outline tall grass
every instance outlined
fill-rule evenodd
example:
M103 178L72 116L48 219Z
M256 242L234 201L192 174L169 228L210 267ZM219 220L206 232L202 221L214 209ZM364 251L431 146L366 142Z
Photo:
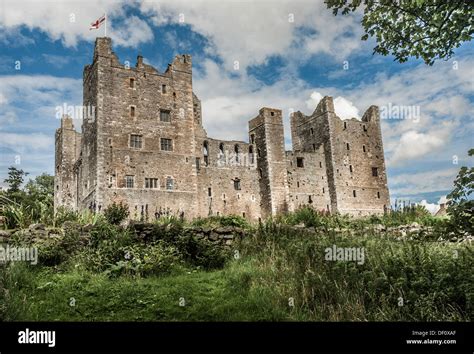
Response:
M394 237L363 233L354 235L332 232L317 234L294 230L286 225L269 222L261 225L251 237L244 240L241 246L244 254L258 260L260 269L265 269L268 276L265 280L269 286L278 288L282 298L294 298L297 308L304 318L315 320L334 321L441 321L472 320L474 305L473 277L471 269L474 259L472 249L467 245L411 241L396 241ZM364 249L365 260L363 264L344 261L329 261L325 259L325 249L334 246L341 247L360 247Z

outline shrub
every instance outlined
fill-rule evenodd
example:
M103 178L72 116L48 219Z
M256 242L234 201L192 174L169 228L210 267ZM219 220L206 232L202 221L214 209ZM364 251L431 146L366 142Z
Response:
M133 245L120 248L115 256L118 256L114 263L108 264L105 271L107 275L114 276L126 275L133 276L139 276L158 275L168 273L176 265L182 262L182 258L175 247L167 245L163 242L159 242L149 246L137 245Z
M117 225L119 224L126 219L129 215L129 209L127 204L121 202L119 203L114 202L106 208L104 210L104 215L106 219L110 224Z
M71 254L67 252L61 239L57 238L48 238L36 244L38 248L38 260L39 264L46 266L54 266L58 265L66 260Z
M202 267L206 269L218 269L223 267L228 259L230 259L230 251L221 245L220 243L211 241L206 238L199 238L191 232L182 232L173 242L186 261L195 266Z

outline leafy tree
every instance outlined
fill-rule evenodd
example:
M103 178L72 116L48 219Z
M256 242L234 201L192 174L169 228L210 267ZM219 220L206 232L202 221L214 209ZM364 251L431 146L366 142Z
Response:
M472 235L474 235L474 201L471 195L474 191L474 167L469 168L465 166L462 166L454 182L454 190L446 197L449 199L447 212L451 215L451 220L456 229L467 232ZM469 157L474 155L474 149L470 149L468 153Z
M53 202L54 188L54 176L49 175L46 173L42 173L44 174L38 176L33 180L31 180L26 184L25 189L29 198L33 200L51 203Z
M24 179L29 173L17 168L13 166L11 166L10 168L9 166L8 178L7 178L3 181L8 184L8 190L11 192L18 192L24 181Z
M9 167L8 177L3 181L8 184L8 189L5 195L8 199L19 202L24 198L25 193L21 190L21 186L23 185L25 177L28 175L28 172L24 172L24 171L13 166Z
M363 5L364 11L362 22L365 32L361 39L366 41L369 37L375 37L377 44L374 49L374 53L385 55L391 54L395 56L395 60L401 63L406 62L410 56L423 59L426 64L431 65L438 59L448 59L454 54L453 50L460 46L462 42L471 40L474 32L474 7L472 2L467 0L333 0L325 0L327 7L332 8L335 16L340 12L344 15L355 11Z

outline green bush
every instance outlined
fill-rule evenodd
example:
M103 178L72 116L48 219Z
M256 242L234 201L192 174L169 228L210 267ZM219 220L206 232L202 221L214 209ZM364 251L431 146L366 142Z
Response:
M126 219L129 215L129 209L127 204L121 202L119 203L114 202L106 208L104 210L104 215L106 219L110 224L117 225L119 224Z
M61 239L57 238L49 238L43 240L35 245L38 247L38 260L39 264L46 266L56 266L60 264L66 260L71 254L67 252Z

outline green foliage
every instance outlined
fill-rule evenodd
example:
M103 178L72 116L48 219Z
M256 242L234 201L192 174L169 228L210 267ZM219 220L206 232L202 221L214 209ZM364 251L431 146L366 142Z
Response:
M123 258L114 263L106 270L106 274L113 276L127 275L132 276L144 276L165 274L171 272L173 268L183 262L181 256L176 248L162 242L158 242L154 244L144 247L141 245L133 245L128 247L122 248Z
M121 202L119 203L114 202L106 208L104 210L104 215L107 221L112 224L117 225L119 224L126 219L129 215L129 209L127 204Z
M24 189L20 189L21 186L27 173L14 167L9 167L9 177L4 181L8 183L9 187L6 193L0 195L0 205L3 209L2 213L6 218L6 226L9 228L22 228L27 227L33 223L51 223L53 219L53 193L54 177L44 174L37 176L34 180L30 180L26 185Z
M75 222L81 225L85 225L89 224L94 225L105 221L103 214L93 212L87 209L80 211L74 211L62 206L56 210L56 214L54 215L53 224L55 226L59 226L63 225L66 221Z
M374 53L385 55L392 54L399 63L406 62L410 56L423 59L426 64L431 65L438 59L448 59L454 54L454 49L459 47L463 42L471 40L474 32L474 10L472 2L461 0L448 1L440 0L395 1L391 0L326 0L327 7L332 8L335 15L340 12L344 15L357 10L361 5L365 11L361 22L366 33L360 39L365 40L373 36L377 42Z
M8 195L14 199L17 199L14 197L18 196L18 194L21 190L20 188L24 182L24 178L28 175L28 173L24 171L13 166L12 166L8 168L9 172L8 173L8 177L4 181L8 186L8 192L7 190Z
M258 268L267 270L268 277L261 281L278 288L282 299L293 297L304 319L331 321L425 321L444 320L448 321L469 320L474 312L474 295L472 291L473 276L470 270L474 257L470 245L442 244L434 242L405 241L401 242L392 237L362 232L350 235L342 233L329 232L319 236L303 231L296 231L286 225L268 222L261 225L252 237L244 239L240 248L245 256L258 260ZM344 261L330 261L325 258L326 249L335 246L340 247L359 247L364 249L365 259L362 264ZM403 305L399 305L401 297Z
M451 216L452 229L458 232L463 231L469 233L470 235L474 235L474 200L471 196L474 192L474 167L470 167L462 166L454 182L454 190L446 197L449 199L448 206L448 212ZM468 153L469 157L474 155L474 149L470 149Z
M31 222L32 218L31 207L27 205L23 205L12 202L11 204L7 204L3 206L3 214L6 219L6 227L10 229L19 228L25 228L29 226Z
M438 220L433 216L430 213L424 206L420 205L413 205L409 206L406 206L398 210L394 210L382 216L372 216L371 219L373 221L379 221L376 223L380 223L386 226L391 226L408 225L414 222L424 225L434 225Z

